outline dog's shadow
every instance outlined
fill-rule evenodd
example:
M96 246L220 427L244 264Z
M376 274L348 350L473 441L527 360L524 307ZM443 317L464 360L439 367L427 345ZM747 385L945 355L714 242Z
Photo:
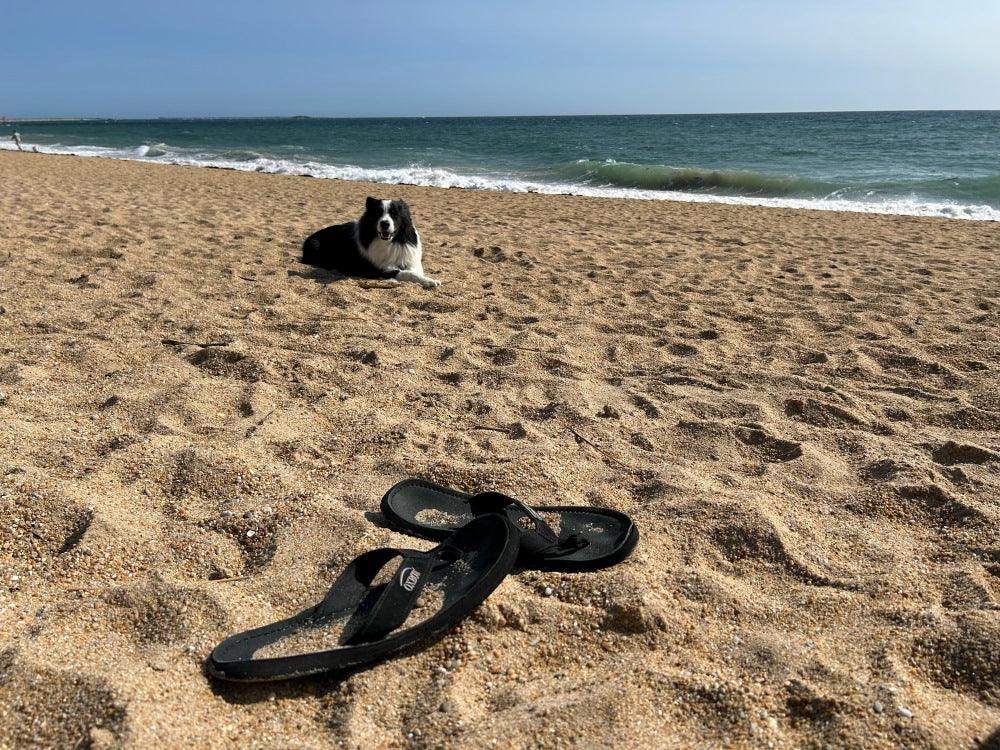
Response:
M351 277L329 270L318 268L308 268L304 270L292 269L287 271L289 277L297 277L312 280L324 286L340 282L349 280Z
M345 281L353 281L359 286L366 289L397 289L400 283L393 279L374 279L344 275L337 272L318 268L312 268L308 270L287 270L288 277L297 277L312 280L324 286Z

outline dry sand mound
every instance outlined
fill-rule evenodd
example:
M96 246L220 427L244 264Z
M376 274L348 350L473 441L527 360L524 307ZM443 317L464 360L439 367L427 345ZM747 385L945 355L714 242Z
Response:
M331 747L995 747L1000 741L1000 281L992 223L383 186L0 152L0 743L0 747ZM631 513L644 535L634 558L608 571L578 575L523 572L509 578L474 616L438 641L353 677L244 689L210 684L201 667L213 644L231 632L278 619L319 598L346 560L374 546L415 544L381 524L376 505L385 488L412 474L471 490L492 487L537 503L601 504ZM439 290L342 280L294 262L305 233L356 213L367 193L408 199L425 240L427 272L446 281Z

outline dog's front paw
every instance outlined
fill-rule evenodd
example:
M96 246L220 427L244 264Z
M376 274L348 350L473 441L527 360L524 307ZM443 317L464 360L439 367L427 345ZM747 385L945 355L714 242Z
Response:
M441 285L442 281L437 280L429 278L421 282L423 287L427 289L435 288Z

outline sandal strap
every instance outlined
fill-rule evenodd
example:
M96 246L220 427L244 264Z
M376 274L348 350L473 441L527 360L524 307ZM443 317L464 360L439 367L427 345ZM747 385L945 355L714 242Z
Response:
M402 625L409 616L428 578L427 574L439 559L436 555L409 549L383 548L362 554L349 564L331 587L326 597L314 609L310 619L317 620L337 611L357 607L354 614L344 627L340 639L342 645L353 645L378 640ZM391 579L379 587L371 587L372 582L384 567L396 558L402 558Z
M533 529L526 529L515 523L521 531L521 551L527 555L550 558L569 554L589 545L589 540L578 534L571 534L563 538L559 537L552 528L533 507L524 502L498 492L484 492L472 497L469 502L473 513L477 515L486 512L506 511L512 506L523 512L532 523Z
M531 531L535 533L545 542L550 545L559 543L559 537L555 532L536 510L524 502L501 493L490 491L475 495L469 500L470 507L476 515L486 512L502 512L512 505L524 512L531 521L534 527ZM516 524L524 533L525 529Z
M589 546L590 542L587 538L579 534L572 534L560 540L557 544L545 547L532 554L538 554L547 558L553 558L567 555Z

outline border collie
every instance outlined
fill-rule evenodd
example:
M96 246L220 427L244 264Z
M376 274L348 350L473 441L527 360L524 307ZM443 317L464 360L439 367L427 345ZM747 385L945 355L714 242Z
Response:
M365 211L359 220L328 227L314 233L303 242L302 262L352 277L385 279L418 283L427 288L438 287L441 282L425 275L422 266L422 251L420 239L411 217L408 205L402 200L384 200L368 197L365 204Z

